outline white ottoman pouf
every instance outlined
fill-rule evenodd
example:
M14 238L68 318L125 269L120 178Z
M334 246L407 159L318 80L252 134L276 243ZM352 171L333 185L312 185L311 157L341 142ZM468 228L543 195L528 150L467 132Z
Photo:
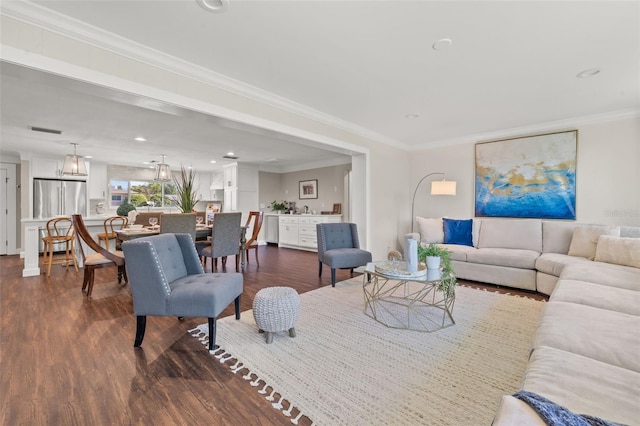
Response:
M281 331L288 331L290 337L295 337L295 331L294 327L299 318L300 310L300 299L298 294L293 288L287 287L268 287L258 291L253 302L253 315L259 330L265 332L266 343L271 343L273 339L273 333Z

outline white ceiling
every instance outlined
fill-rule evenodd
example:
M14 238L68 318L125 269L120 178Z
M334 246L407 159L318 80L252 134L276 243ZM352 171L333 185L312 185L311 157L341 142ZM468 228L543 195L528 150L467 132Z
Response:
M52 22L62 19L54 11L93 26L83 28L84 34L100 29L123 37L116 40L120 47L132 41L138 44L130 51L141 56L167 54L185 62L232 88L277 99L316 113L317 117L409 150L479 138L509 129L515 132L545 123L640 110L640 3L636 1L308 1L231 0L227 13L208 13L191 0L169 1L43 1L34 2L46 8ZM311 147L292 145L280 136L244 127L238 131L230 122L190 112L173 110L157 103L144 102L150 108L138 108L139 100L86 89L74 90L75 83L53 82L54 87L41 87L19 75L6 75L2 68L2 121L3 151L7 140L4 126L13 127L11 137L17 137L16 126L35 125L64 129L66 135L105 158L98 145L131 144L131 132L142 133L176 159L182 157L179 151L168 151L179 138L186 146L212 147L207 153L219 155L228 149L235 149L243 161L287 160L287 154L322 160L337 154ZM449 49L433 50L432 45L443 37L453 40ZM589 79L576 78L578 72L597 67L602 71ZM5 13L13 1L2 1ZM287 167L285 163L270 161L274 166ZM49 85L52 78L39 78Z

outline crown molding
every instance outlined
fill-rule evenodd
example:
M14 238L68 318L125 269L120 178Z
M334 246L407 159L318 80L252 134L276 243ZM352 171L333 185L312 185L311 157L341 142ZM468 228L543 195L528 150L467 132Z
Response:
M6 1L0 3L1 14L23 22L128 58L155 67L201 82L279 109L328 125L377 142L407 150L407 145L362 127L298 103L219 73L183 60L70 17L27 1Z
M342 156L333 158L315 161L303 162L295 165L282 167L274 166L270 166L267 164L262 164L259 166L259 170L264 172L279 173L286 173L316 169L341 165L351 164L351 157Z
M625 119L634 118L640 118L640 108L632 108L628 109L615 111L554 121L507 129L502 129L498 131L481 133L471 135L459 138L443 140L425 143L418 146L411 147L408 151L417 151L456 145L467 144L485 141L496 140L517 135L537 134L546 132L564 130Z

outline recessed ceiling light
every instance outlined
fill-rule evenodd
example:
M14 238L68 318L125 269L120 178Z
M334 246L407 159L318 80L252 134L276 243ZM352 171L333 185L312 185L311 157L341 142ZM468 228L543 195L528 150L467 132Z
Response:
M452 42L452 40L448 38L442 38L444 39L440 39L433 43L432 48L435 50L442 50L447 48L451 46Z
M215 13L222 13L227 11L229 7L229 0L196 0L197 4L207 11Z
M143 161L142 164L146 164L144 165L151 164L147 161Z
M139 142L146 142L146 139L143 137L136 137L133 139Z
M577 74L576 77L581 78L586 78L591 77L601 72L600 68L592 68L583 71Z
M86 155L83 157L86 159L92 159L93 157L94 156Z
M233 156L235 155L234 152L231 151L226 154L228 156Z
M407 114L406 113L405 118L410 119L415 119L419 117L419 115L417 114Z
M211 160L210 163L215 164L216 162L216 160Z

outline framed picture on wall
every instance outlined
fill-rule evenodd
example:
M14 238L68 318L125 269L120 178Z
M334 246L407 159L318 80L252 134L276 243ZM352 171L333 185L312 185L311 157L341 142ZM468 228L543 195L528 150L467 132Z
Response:
M475 144L475 216L480 217L501 217L563 219L576 220L576 211L577 130L536 135L479 143Z
M317 179L311 180L299 181L299 199L318 199L318 183Z

